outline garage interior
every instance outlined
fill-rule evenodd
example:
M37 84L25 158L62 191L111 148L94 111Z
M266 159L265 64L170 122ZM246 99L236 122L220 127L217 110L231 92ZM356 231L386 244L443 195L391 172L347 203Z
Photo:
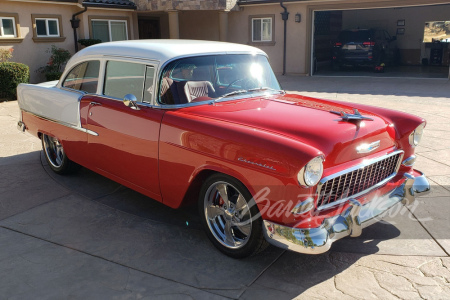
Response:
M343 10L314 11L314 24L313 28L314 38L311 62L314 76L359 76L392 77L439 78L449 78L450 48L450 5L445 5L437 5L406 7ZM336 59L336 49L340 32L344 30L375 29L386 30L394 38L389 43L396 53L392 63L386 64L380 69L373 66L352 65L338 66L333 65L333 59Z

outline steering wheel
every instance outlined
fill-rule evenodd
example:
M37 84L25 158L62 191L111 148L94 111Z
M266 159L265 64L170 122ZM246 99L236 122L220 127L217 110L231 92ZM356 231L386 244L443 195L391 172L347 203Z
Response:
M234 84L241 81L252 81L255 79L247 77L242 77L244 78L239 78L233 81L229 84L228 85L225 89L224 92L225 95L227 92L233 84Z

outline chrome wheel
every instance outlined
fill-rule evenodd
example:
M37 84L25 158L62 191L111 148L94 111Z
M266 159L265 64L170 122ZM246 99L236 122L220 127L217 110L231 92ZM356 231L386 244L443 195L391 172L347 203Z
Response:
M225 247L231 249L238 249L247 244L252 231L252 216L248 204L246 200L239 190L229 183L224 181L218 181L211 185L207 190L204 197L204 212L206 221L210 231L216 240Z
M48 161L53 167L57 168L61 168L63 165L65 156L63 148L59 141L54 137L49 136L44 134L42 138L43 142L44 150Z

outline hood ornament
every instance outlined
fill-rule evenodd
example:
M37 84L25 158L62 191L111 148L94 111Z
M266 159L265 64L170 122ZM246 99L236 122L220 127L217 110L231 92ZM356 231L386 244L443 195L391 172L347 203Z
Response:
M373 142L369 144L370 143L366 143L359 145L357 148L356 146L357 153L369 153L379 148L380 146L380 140Z
M346 113L343 111L338 112L336 111L330 111L331 113L339 115L344 121L350 121L357 120L355 121L362 120L368 120L373 121L373 119L368 117L363 116L356 108L353 108L354 113L352 114Z

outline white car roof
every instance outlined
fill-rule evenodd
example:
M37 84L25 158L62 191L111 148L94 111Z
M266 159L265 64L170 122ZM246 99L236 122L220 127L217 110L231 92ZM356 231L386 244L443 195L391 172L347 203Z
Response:
M247 45L223 42L209 41L173 39L153 39L151 40L132 40L112 42L102 43L87 47L74 55L71 60L70 64L80 60L87 56L116 56L133 57L160 61L162 64L167 61L178 57L200 55L225 53L246 53L267 55L264 51Z

